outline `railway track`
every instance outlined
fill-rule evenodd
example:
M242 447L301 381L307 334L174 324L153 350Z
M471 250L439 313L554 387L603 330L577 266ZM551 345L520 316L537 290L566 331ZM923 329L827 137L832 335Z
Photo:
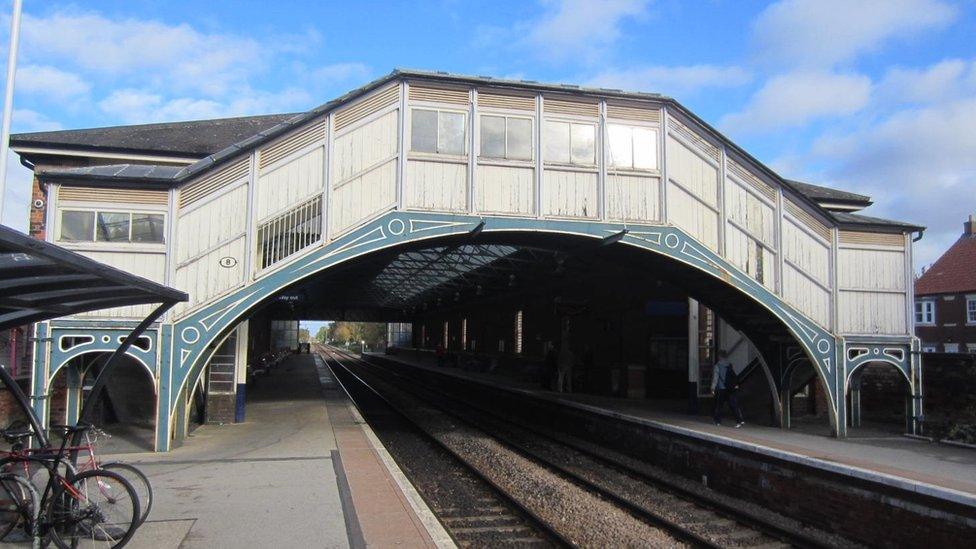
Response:
M545 526L527 514L489 483L437 443L431 436L419 429L371 388L360 383L350 376L322 348L319 354L333 370L336 378L393 456L459 547L557 547L566 545Z
M595 497L640 522L667 534L671 542L703 547L823 547L829 544L800 530L790 530L712 500L707 501L677 484L670 484L643 471L640 463L628 463L625 456L609 458L607 450L587 445L584 441L567 440L556 435L531 429L522 422L516 424L442 391L419 385L415 380L334 349L326 349L334 363L378 393L399 395L391 398L395 405L424 407L469 427L479 436L489 437L536 466L546 469L551 475L572 485L580 498ZM549 524L551 528L568 543L579 546L571 525L565 533L559 531L566 524ZM529 512L542 522L546 521L545 511L533 510L529 501ZM519 494L509 494L517 502Z

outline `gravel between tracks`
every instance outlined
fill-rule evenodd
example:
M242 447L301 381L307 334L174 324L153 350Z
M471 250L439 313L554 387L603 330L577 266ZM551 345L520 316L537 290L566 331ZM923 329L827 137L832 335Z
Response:
M407 416L521 505L550 526L573 545L584 547L672 547L685 545L671 536L522 455L482 432L424 405L414 398L384 382L371 377L369 383L384 386L384 394Z

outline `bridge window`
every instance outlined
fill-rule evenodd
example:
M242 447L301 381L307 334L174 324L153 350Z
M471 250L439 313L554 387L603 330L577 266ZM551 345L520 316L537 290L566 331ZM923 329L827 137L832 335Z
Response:
M518 160L531 160L533 156L532 135L532 120L527 118L491 115L482 115L481 119L480 134L480 156L487 158Z
M164 214L108 211L88 211L66 210L61 213L59 240L67 242L84 242L143 243L164 243Z
M462 317L461 324L461 346L462 350L467 350L467 319Z
M412 109L411 118L411 151L418 152L461 156L465 154L465 137L466 131L465 122L466 118L464 113L424 109Z
M915 320L916 324L934 324L935 320L935 301L917 301L915 304Z
M649 128L616 124L609 124L607 128L610 154L609 163L612 167L631 170L657 170L657 131Z
M544 138L545 146L545 161L554 163L580 165L595 165L595 128L593 124L556 121L546 121Z

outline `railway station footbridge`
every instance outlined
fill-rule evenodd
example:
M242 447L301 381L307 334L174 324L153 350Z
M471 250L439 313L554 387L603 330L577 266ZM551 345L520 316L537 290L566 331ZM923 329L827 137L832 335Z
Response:
M911 244L920 227L856 214L870 198L781 178L673 100L662 96L410 71L396 72L304 114L211 123L227 133L222 148L189 140L164 151L110 146L164 133L148 126L78 135L26 134L12 137L13 149L37 166L35 191L38 225L48 239L187 292L191 298L154 327L129 353L156 383L155 447L165 451L185 434L189 408L198 390L221 396L220 403L242 398L246 363L259 327L250 321L263 311L290 311L291 317L413 322L476 314L485 294L512 295L597 278L607 291L661 286L684 301L688 364L697 360L698 327L692 319L699 302L719 316L726 332L718 345L751 349L781 423L788 425L793 373L802 367L817 377L827 399L833 432L843 437L849 420L850 378L863 363L886 362L902 372L909 388L909 429L914 428L921 409L917 340L912 336ZM125 308L36 325L33 394L38 412L48 418L57 375L63 370L78 379L79 357L110 348L141 309ZM79 382L62 388L69 421L81 398ZM188 137L208 132L205 120L180 127ZM88 155L88 167L55 160ZM698 382L697 366L688 370L688 382Z

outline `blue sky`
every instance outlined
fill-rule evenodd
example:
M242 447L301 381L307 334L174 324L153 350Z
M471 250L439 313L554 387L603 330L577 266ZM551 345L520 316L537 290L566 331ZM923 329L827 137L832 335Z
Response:
M663 0L432 2L217 1L199 2L133 0L85 3L26 1L12 130L21 132L306 110L399 66L657 92L672 95L782 175L871 194L877 203L864 213L913 221L930 227L917 249L917 267L932 261L959 235L964 217L976 211L976 7L974 0L784 0L776 2ZM12 161L4 223L26 227L29 172ZM10 3L3 1L3 55L5 59Z

